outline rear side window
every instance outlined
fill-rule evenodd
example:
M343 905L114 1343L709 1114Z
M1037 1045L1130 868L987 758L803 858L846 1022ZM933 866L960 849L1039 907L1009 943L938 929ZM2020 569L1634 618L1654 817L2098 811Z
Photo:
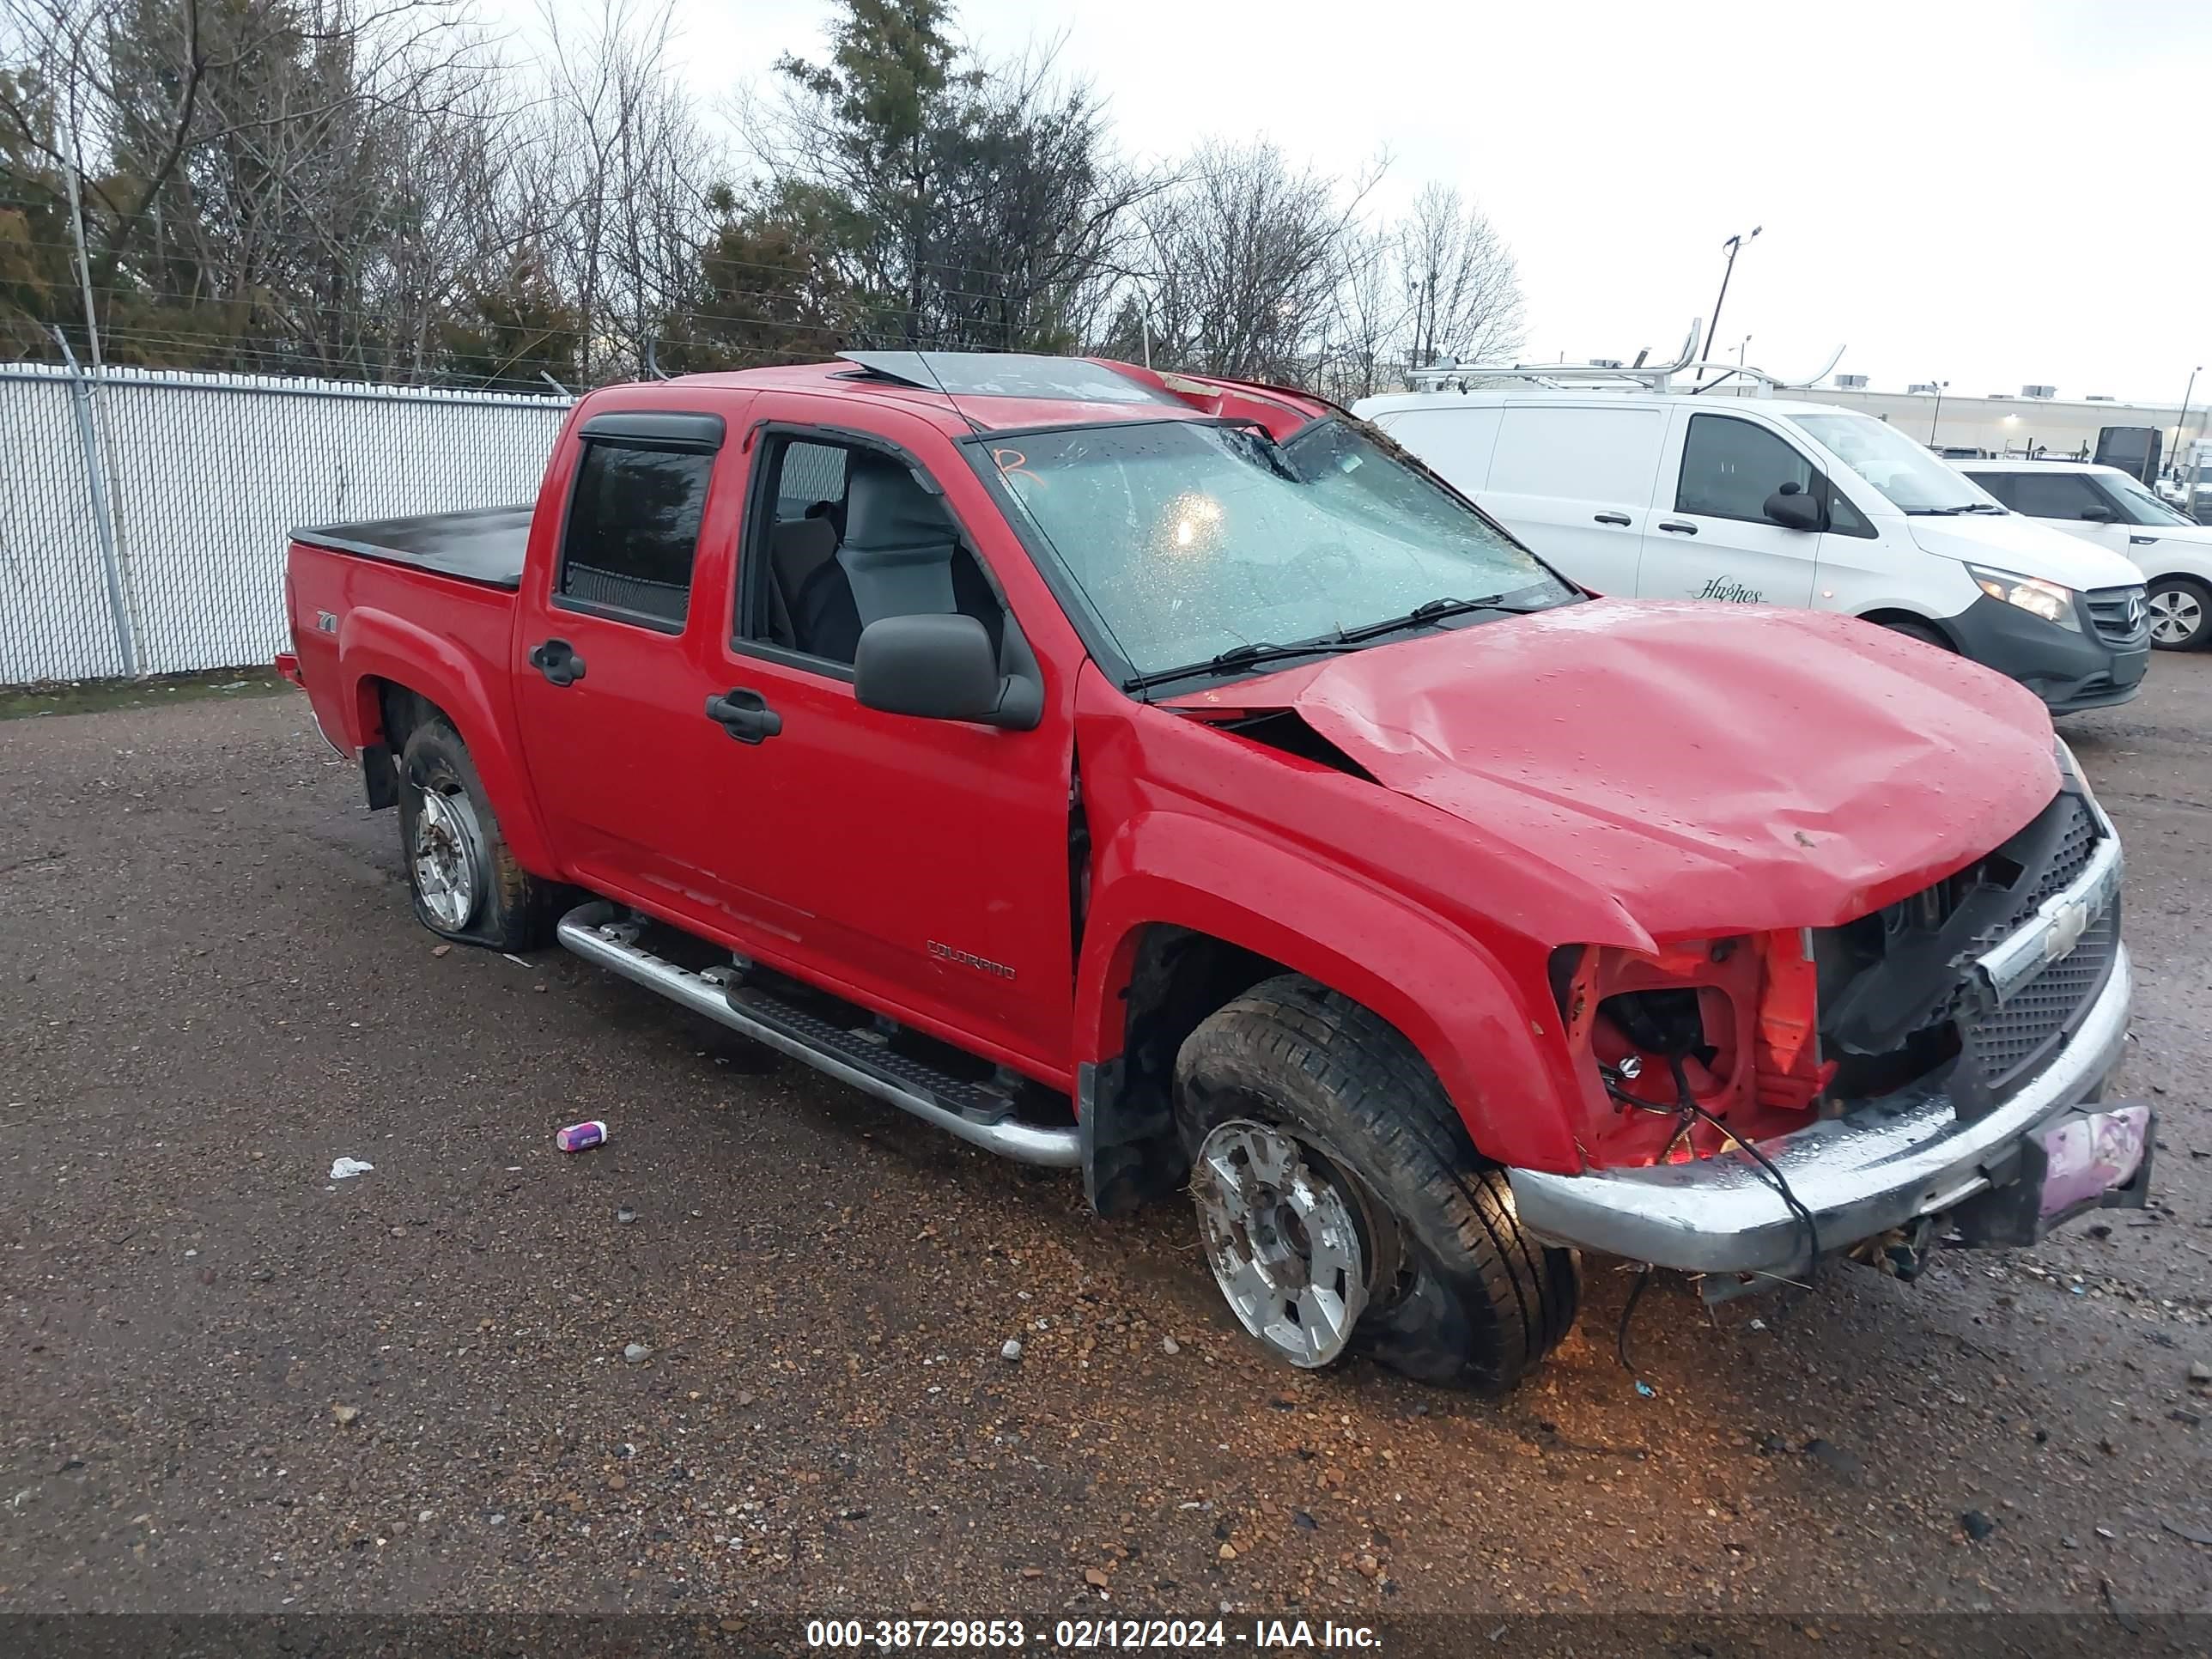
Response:
M1650 506L1667 418L1663 410L1635 407L1589 408L1523 405L1506 407L1493 453L1486 489L1491 491L1646 508Z
M1787 482L1808 491L1814 487L1814 468L1800 451L1765 428L1739 418L1700 414L1692 416L1685 442L1675 505L1684 514L1765 523L1764 501Z
M579 468L564 536L556 594L575 608L600 611L670 631L681 631L685 618L707 488L714 456L587 441Z
M1967 475L1972 481L2006 507L2015 511L2021 511L2014 487L2015 475L2006 473L1987 473L1969 471Z
M2002 475L2010 487L2008 493L2000 493L1984 479L1976 479L2011 508L2029 517L2080 520L2087 512L2097 511L2101 518L2118 517L2083 474L2055 471L2051 472L2023 472Z

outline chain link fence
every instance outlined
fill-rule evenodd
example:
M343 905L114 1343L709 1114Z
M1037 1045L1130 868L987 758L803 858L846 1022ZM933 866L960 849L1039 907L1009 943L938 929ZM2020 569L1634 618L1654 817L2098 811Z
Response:
M286 643L282 581L287 536L294 526L532 501L568 400L258 377L107 370L94 377L63 366L0 364L0 685L264 665Z

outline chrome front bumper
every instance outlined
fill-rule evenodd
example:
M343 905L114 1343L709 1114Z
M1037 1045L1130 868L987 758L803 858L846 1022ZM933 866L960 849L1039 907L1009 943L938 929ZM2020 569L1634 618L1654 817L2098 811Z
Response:
M2121 1055L2131 1005L2130 962L2123 944L2105 983L2063 1048L2018 1091L1977 1121L1960 1122L1948 1097L1933 1096L1898 1112L1871 1106L1759 1144L1815 1219L1823 1251L1841 1249L1923 1216L1943 1212L2011 1178L2013 1149L2053 1119L2096 1094ZM1687 1164L1566 1176L1514 1168L1508 1172L1521 1223L1544 1239L1690 1272L1784 1274L1803 1269L1807 1243L1803 1227L1760 1170L1739 1151ZM2103 890L2107 872L2091 871Z

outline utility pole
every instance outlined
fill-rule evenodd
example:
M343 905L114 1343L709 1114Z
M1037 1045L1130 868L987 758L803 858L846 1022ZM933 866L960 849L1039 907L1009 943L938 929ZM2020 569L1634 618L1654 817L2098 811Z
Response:
M103 360L84 229L76 128L71 124L70 164L64 168L70 220L88 339L88 375L79 376L73 358L69 365L81 388L80 433L91 472L94 510L100 523L106 577L115 616L120 664L125 676L135 678L144 669L137 648L145 634L144 622L113 484L119 476L109 423L105 418ZM65 358L71 358L65 338L57 328L54 334Z
M70 222L78 270L88 339L89 365L96 378L103 363L84 234L78 169L73 155L70 165L65 170Z
M2194 380L2203 366L2198 365L2191 368L2177 423L2174 447L2174 462L2179 465L2186 439L2186 419L2193 389Z
M1929 443L1934 446L1937 440L1937 424L1940 421L1941 407L1943 392L1948 388L1948 381L1932 382L1936 392L1935 409L1931 419Z
M1723 245L1728 255L1722 281L1703 348L1699 354L1701 359L1709 358L1717 333L1718 321L1735 259L1742 246L1759 234L1763 227L1756 226L1747 234L1732 235ZM1705 372L1701 368L1698 373L1698 383L1702 384Z

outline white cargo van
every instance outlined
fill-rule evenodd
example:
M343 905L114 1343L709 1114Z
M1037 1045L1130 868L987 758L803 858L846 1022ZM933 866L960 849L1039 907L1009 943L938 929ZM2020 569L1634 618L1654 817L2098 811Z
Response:
M1686 363L1659 370L1620 370L1610 365L1453 371L1474 380L1508 374L1544 382L1499 389L1427 390L1366 399L1355 407L1577 582L1612 595L1790 605L1847 612L1954 649L2021 681L2059 713L2124 702L2136 694L2149 656L2142 574L2125 557L2015 514L1904 434L1867 415L1814 402L1673 389L1669 377L1698 367ZM1728 364L1727 373L1774 387L1771 378Z
M2160 498L2132 476L2116 467L2080 462L1989 459L1957 463L1963 473L2014 512L2124 554L2145 573L2151 645L2157 649L2202 649L2212 645L2212 526L2199 524Z

